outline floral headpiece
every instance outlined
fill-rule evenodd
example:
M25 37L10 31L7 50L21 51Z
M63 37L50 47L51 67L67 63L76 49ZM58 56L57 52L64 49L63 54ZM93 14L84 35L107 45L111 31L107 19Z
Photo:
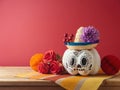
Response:
M72 34L68 36L67 32L64 36L64 42L67 47L67 48L76 50L91 49L97 46L99 42L99 33L97 29L92 26L87 26L89 27L80 27L77 31L75 37L75 39L74 36L73 34ZM73 41L73 37L74 39Z

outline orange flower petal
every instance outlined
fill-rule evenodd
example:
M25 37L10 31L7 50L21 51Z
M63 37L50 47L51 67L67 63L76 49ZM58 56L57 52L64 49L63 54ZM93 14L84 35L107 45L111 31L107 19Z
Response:
M39 63L43 60L43 54L41 53L36 53L38 54L35 54L31 57L30 62L30 66L33 70L38 71L38 67Z

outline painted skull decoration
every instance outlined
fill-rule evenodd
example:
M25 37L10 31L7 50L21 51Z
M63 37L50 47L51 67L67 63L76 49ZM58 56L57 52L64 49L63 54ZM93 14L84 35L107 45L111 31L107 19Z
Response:
M100 57L96 49L94 48L98 45L99 41L99 33L97 29L92 26L87 26L89 27L80 27L77 31L75 37L75 39L73 34L70 35L66 33L64 36L64 43L68 49L65 51L63 57L62 62L64 67L68 72L69 74L74 75L78 74L83 75L89 75L89 74L93 75L97 73L99 71L101 62L100 59ZM74 41L73 39L74 37Z
M63 63L64 68L66 69L69 74L74 75L80 74L81 75L86 75L90 74L93 75L97 73L99 71L100 67L100 57L96 49L84 50L75 50L67 49L64 53L62 61Z

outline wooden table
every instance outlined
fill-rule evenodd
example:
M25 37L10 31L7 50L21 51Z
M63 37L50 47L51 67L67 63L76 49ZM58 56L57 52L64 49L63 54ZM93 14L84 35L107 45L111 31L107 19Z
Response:
M27 72L31 72L31 68L29 67L0 67L0 90L64 90L63 88L56 84L50 81L46 80L38 80L24 79L15 77L16 74ZM113 78L105 80L100 87L99 90L120 90L120 76L119 74L117 75Z

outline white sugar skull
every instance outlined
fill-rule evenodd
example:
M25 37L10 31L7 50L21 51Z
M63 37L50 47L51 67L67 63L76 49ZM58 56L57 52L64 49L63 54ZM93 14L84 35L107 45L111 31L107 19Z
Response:
M98 52L97 53L96 49L86 50L81 50L79 51L75 50L67 49L64 54L63 57L63 61L62 59L63 65L68 72L69 74L74 75L78 74L82 75L95 74L97 73L100 67L100 58Z
M69 74L74 75L78 74L77 65L77 59L76 52L78 55L79 52L75 50L73 50L67 49L64 54L63 57L63 58L62 62L64 67L68 72Z

